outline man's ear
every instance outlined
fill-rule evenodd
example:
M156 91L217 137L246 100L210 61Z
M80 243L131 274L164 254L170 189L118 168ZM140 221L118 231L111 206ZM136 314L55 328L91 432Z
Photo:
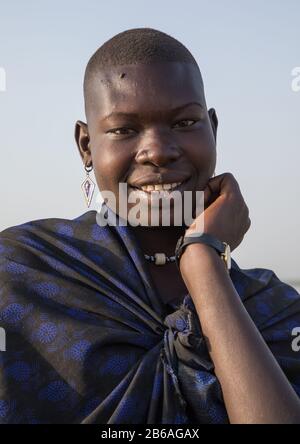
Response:
M79 120L78 120L75 125L75 138L79 152L84 164L90 166L91 162L91 153L89 143L90 141L88 132L88 128L87 124Z
M218 120L216 112L214 108L210 108L208 112L210 121L214 135L215 140L216 142L217 136Z

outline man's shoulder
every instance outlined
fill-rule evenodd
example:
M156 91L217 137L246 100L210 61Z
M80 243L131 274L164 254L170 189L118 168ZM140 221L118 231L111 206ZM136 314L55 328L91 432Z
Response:
M89 231L96 219L95 215L96 211L90 210L74 218L67 219L58 217L35 219L16 225L9 227L0 232L0 256L2 261L6 259L13 260L17 258L25 257L39 254L43 251L45 254L48 250L57 249L61 249L63 245L70 246L77 241L87 239Z
M273 269L259 267L251 268L242 268L233 260L233 265L230 273L232 282L245 305L252 311L257 311L260 309L266 314L270 311L279 312L284 309L295 304L299 307L300 301L300 295L296 288L283 280Z
M59 217L43 218L26 221L26 222L10 226L0 231L0 242L4 239L12 239L17 236L22 235L26 235L30 236L31 233L42 231L56 232L60 234L71 234L72 229L82 224L86 224L96 219L96 211L91 210L73 218L63 218Z

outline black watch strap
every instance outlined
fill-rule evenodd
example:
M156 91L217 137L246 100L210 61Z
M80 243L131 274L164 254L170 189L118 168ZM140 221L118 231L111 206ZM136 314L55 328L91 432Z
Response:
M218 253L223 254L225 253L226 245L215 237L207 233L203 233L199 235L187 236L181 236L178 240L175 250L175 255L177 267L179 268L179 264L180 258L186 246L193 243L203 243L210 246L215 249Z

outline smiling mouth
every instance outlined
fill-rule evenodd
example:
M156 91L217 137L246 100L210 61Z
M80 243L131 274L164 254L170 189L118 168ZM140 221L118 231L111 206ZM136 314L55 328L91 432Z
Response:
M167 183L163 184L147 185L139 187L134 187L136 186L129 185L133 190L137 190L139 192L150 194L155 194L160 192L166 194L172 194L172 192L176 191L180 191L185 184L189 181L190 177L189 178L181 182Z

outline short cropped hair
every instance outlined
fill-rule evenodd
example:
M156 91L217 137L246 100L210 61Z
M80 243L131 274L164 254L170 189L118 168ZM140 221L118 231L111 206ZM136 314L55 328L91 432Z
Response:
M106 42L92 55L87 64L84 77L84 96L87 97L88 86L92 78L96 75L103 69L112 66L118 66L141 63L166 62L176 62L191 63L197 67L199 71L201 80L202 80L199 67L195 59L191 53L181 42L169 35L161 31L150 28L133 28L117 34Z

